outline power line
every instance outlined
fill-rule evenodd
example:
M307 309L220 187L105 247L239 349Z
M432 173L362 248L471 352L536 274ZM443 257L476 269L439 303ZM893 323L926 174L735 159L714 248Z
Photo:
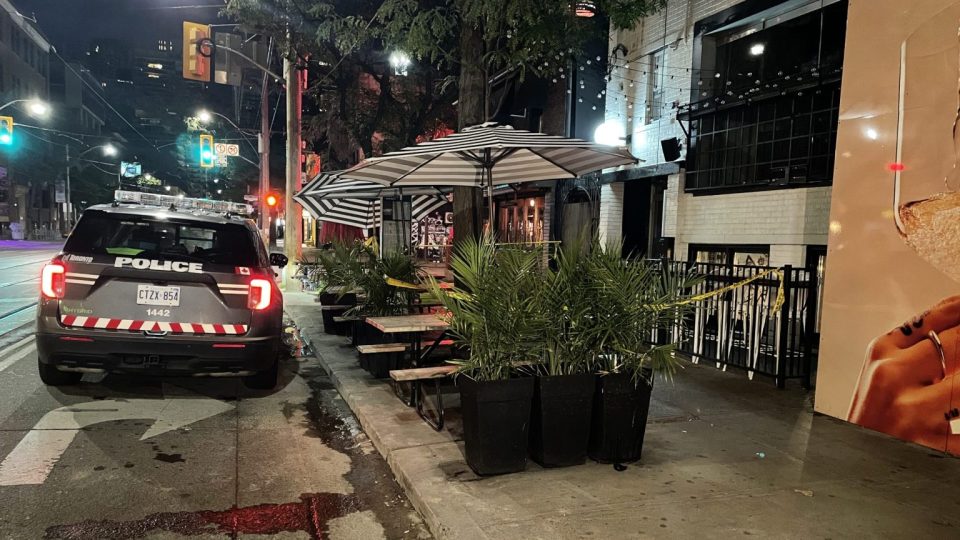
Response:
M97 98L101 101L117 116L141 138L151 146L155 152L157 151L156 147L120 113L101 95L99 89L95 88L70 65L52 46L51 50L64 65L68 69L87 87L92 91Z

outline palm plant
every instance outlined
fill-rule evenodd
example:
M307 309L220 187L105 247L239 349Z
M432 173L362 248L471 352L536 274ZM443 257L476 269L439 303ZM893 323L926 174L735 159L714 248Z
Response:
M592 339L602 353L594 357L596 371L612 373L630 373L636 381L641 376L649 381L653 373L661 373L670 378L679 366L674 352L675 344L658 345L651 342L655 330L675 324L689 308L684 302L684 291L688 291L700 279L667 266L640 260L621 259L619 245L604 246L595 245L589 260L589 272L592 292L596 297L600 309L595 311L595 324L591 327Z
M352 315L377 316L387 316L403 314L407 311L418 291L392 286L387 283L387 277L406 282L415 282L420 269L417 263L408 255L396 252L378 258L371 252L361 263L361 271L356 274L354 285L364 292L364 301L347 313Z
M496 381L509 379L517 367L539 363L541 354L540 315L535 298L541 277L538 269L539 257L538 253L515 250L497 251L489 236L482 239L470 239L463 242L456 248L450 264L457 286L453 291L441 291L435 280L430 280L431 290L441 301L450 314L450 331L458 345L469 348L470 354L468 359L456 361L460 373L478 381Z
M357 288L357 283L364 270L363 264L366 257L365 248L359 243L351 245L339 242L333 244L332 250L320 254L317 261L323 269L318 275L324 280L318 286L319 293L322 294L335 287L339 288L341 297L345 294Z
M593 366L600 347L595 329L598 319L595 315L597 311L603 309L592 289L592 277L589 272L591 253L583 248L583 243L576 243L559 249L555 257L555 268L545 270L536 295L539 312L539 330L544 347L544 356L541 370L549 376L589 373Z

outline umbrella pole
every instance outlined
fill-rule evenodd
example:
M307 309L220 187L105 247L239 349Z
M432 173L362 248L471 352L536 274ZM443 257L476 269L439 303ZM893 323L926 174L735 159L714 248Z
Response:
M494 237L494 210L492 194L492 176L490 168L485 167L488 201L489 234L491 239Z

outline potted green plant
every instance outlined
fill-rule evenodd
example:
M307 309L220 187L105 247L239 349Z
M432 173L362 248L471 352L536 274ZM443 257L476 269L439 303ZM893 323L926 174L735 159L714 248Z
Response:
M332 249L320 253L316 261L322 269L314 275L317 280L318 300L324 308L322 312L324 331L329 334L340 333L345 334L343 325L336 324L333 318L343 315L350 307L331 307L335 306L354 306L357 302L357 296L354 291L356 287L357 276L362 272L362 246L358 244L352 245L341 243L334 243Z
M538 367L532 407L530 449L531 458L545 467L559 467L580 464L585 462L590 431L592 402L596 386L594 370L599 340L594 313L603 309L593 291L589 272L591 252L578 243L557 251L554 268L544 271L536 296L540 326L539 332L543 341L543 361Z
M457 285L452 292L441 291L435 281L429 281L432 290L449 312L451 333L457 345L469 349L469 358L452 362L459 367L456 379L460 392L466 463L479 475L490 475L521 471L525 468L528 446L531 403L534 379L524 372L524 367L539 363L542 346L535 322L538 316L535 295L539 278L537 253L516 251L497 251L489 238L464 241L455 251L451 261L451 268Z
M417 291L393 286L387 283L387 277L407 282L415 282L420 269L415 260L407 254L396 252L379 257L366 247L367 253L363 259L361 270L355 275L355 281L351 284L363 293L362 301L345 313L359 318L354 323L354 336L357 345L383 343L392 338L383 334L375 328L366 323L365 317L395 316L407 313Z
M669 265L646 261L622 259L617 245L601 249L598 245L590 259L591 288L601 308L595 312L601 354L596 355L598 373L588 453L590 458L602 463L624 463L638 460L641 454L655 373L671 378L678 365L674 352L674 344L658 345L651 344L652 335L657 329L673 326L682 316L687 308L682 295L696 283L697 278L671 269Z

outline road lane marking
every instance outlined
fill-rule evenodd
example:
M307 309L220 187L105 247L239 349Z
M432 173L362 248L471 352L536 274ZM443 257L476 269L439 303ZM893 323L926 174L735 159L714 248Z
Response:
M61 407L47 413L0 463L0 486L27 485L43 484L58 461L81 429L99 423L121 420L154 419L154 424L141 436L140 441L169 432L234 409L234 404L192 394L197 397L165 399L134 399L121 401L105 400L87 402Z
M5 370L37 349L34 341L36 336L28 336L20 341L0 351L0 372Z

